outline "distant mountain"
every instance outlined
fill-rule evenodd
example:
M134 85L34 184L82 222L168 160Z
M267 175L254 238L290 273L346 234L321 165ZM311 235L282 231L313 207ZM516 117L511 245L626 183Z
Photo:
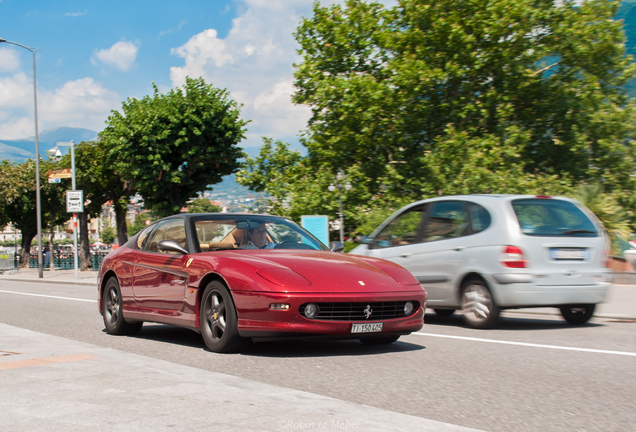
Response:
M39 139L38 141L40 153L45 159L48 155L47 151L55 146L57 142L67 142L72 140L76 143L93 140L97 138L97 132L88 129L67 127L57 127L45 131L39 134ZM21 163L28 159L33 159L35 156L35 140L33 136L28 138L17 140L6 140L0 139L0 159L7 159L13 162ZM61 151L65 153L69 151L69 147L60 147Z

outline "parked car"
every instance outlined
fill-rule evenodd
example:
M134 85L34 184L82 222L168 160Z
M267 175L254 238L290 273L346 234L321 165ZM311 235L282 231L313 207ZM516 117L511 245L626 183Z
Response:
M509 195L472 195L441 197L415 202L397 211L383 223L359 246L352 250L351 254L386 259L405 267L416 277L428 293L427 306L443 317L460 308L468 325L477 328L488 328L495 324L502 309L538 307L558 307L564 319L571 324L584 324L592 317L596 304L604 302L611 282L611 274L608 268L607 239L601 223L586 207L572 199L560 197Z
M215 352L237 351L249 340L319 337L353 339L372 344L388 344L407 334L422 328L427 295L416 279L405 269L388 261L367 257L357 257L337 252L343 245L334 241L331 250L298 225L284 218L263 215L216 213L178 215L163 219L146 228L103 259L98 276L98 305L108 334L136 334L146 321L177 325L200 332L208 349Z

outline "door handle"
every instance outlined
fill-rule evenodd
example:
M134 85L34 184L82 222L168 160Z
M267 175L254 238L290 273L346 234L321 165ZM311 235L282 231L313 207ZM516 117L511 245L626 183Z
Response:
M466 246L458 246L453 249L456 251L460 251L466 249Z
M400 257L405 258L409 258L411 255L411 253L404 253L400 255Z

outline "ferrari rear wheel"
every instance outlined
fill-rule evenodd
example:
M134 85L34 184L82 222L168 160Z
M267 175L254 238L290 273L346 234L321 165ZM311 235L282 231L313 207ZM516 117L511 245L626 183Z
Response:
M102 313L106 331L110 335L132 335L138 333L143 326L143 322L139 322L129 323L125 321L123 314L123 302L119 283L115 277L112 277L107 281L102 300Z
M200 311L200 319L201 333L204 341L208 349L214 352L221 353L236 352L246 344L247 340L239 336L237 325L238 322L236 310L231 296L226 286L221 281L212 281L206 287L202 297Z
M387 335L385 336L381 336L365 338L358 339L363 343L369 345L387 345L395 342L399 339L400 335Z

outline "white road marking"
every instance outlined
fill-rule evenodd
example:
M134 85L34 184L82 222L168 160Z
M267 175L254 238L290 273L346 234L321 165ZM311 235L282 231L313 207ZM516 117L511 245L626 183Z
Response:
M67 297L57 296L38 294L21 292L16 292L10 291L0 290L0 293L18 294L23 295L40 297L51 298L69 300L78 301L89 302L93 302L94 304L98 300L88 299L71 298Z
M424 336L444 338L463 340L479 342L494 343L512 345L529 347L554 349L584 352L595 353L619 355L630 356L636 356L636 353L630 352L617 351L593 349L561 346L538 344L518 342L507 341L487 339L468 337L436 334L416 332L411 334Z

